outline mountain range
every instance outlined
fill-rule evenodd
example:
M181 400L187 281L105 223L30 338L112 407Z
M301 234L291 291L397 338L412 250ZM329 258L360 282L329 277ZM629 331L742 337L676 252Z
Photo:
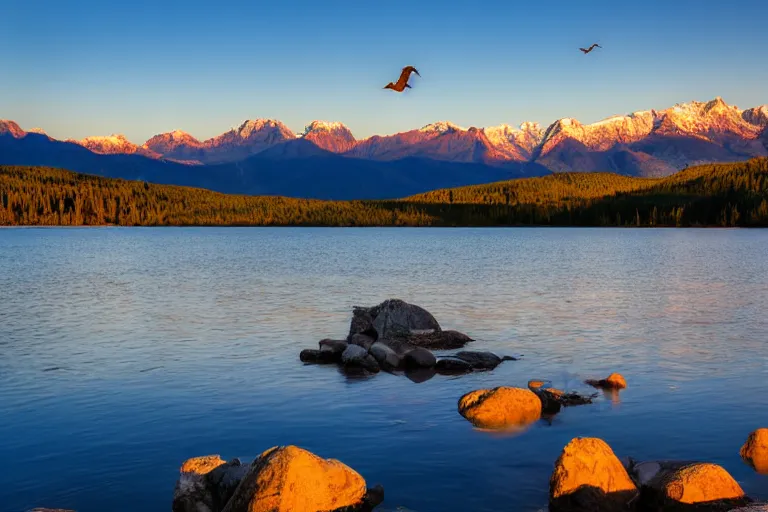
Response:
M592 124L583 124L572 118L561 118L545 128L529 121L517 127L506 125L483 128L463 128L449 122L439 122L401 133L357 139L343 123L313 121L298 135L277 119L252 119L218 136L201 141L182 130L159 134L139 145L120 135L89 137L82 140L57 141L38 129L26 131L13 121L0 121L0 164L46 165L106 176L203 187L219 191L333 199L400 197L437 188L475 184L517 177L544 175L554 172L607 171L633 176L664 176L690 165L744 160L753 157L768 156L768 105L743 110L727 104L719 97L711 101L683 103L661 110L650 110L612 117Z

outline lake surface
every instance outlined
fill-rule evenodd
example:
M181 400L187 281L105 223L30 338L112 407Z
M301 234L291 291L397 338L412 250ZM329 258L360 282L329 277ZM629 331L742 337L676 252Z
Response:
M84 229L0 229L0 458L3 468L0 501L3 511L16 512L35 506L56 506L86 512L168 511L180 463L191 456L216 454L250 460L272 445L295 444L352 466L372 485L382 483L387 496L381 510L450 511L536 511L546 508L549 476L562 447L576 435L605 438L619 457L701 459L721 463L751 495L768 500L768 476L757 475L737 454L749 432L768 423L768 230L511 229L89 228ZM369 379L350 379L331 366L303 366L297 354L323 338L347 335L352 305L374 305L394 296L430 309L444 328L462 330L478 340L469 347L525 356L521 361L504 363L494 371L459 377L438 376L421 383L384 372ZM569 409L514 436L476 430L456 412L459 397L470 390L504 385L524 387L530 378L549 378L557 388L583 389L582 379L605 376L615 370L625 375L629 386L616 400L601 395L594 404Z

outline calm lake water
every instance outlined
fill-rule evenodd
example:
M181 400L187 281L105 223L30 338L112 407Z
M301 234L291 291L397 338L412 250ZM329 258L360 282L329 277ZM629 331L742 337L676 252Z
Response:
M768 476L760 476L742 462L737 452L751 430L768 424L768 230L488 229L404 229L102 228L96 229L0 229L0 458L3 468L0 502L3 511L16 512L35 506L56 506L86 512L168 511L180 463L189 457L215 453L249 460L273 445L295 444L347 463L373 484L383 483L387 495L382 510L449 511L537 511L546 507L549 475L562 447L575 436L603 437L620 457L700 459L721 463L752 495L768 500ZM352 305L373 305L394 296L430 309L444 328L462 330L477 339L472 348L525 356L489 372L459 377L435 377L423 383L383 373L364 380L347 378L333 367L305 366L297 360L301 348L315 348L318 339L347 335ZM623 372L630 386L615 399L600 396L596 404L569 409L514 436L476 430L457 413L457 399L467 391L501 385L522 386L531 378L550 378L557 387L584 389L581 380Z

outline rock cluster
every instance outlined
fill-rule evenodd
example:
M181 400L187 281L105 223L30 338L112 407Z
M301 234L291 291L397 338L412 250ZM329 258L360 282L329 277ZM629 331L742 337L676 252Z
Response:
M321 339L318 349L306 349L300 352L300 360L306 363L332 363L340 365L347 372L362 372L371 373L405 371L414 381L423 381L438 373L448 375L464 374L475 371L491 370L506 360L516 360L511 356L500 357L490 352L462 351L437 358L430 350L442 350L459 349L473 340L468 336L456 331L442 330L436 319L426 310L398 299L390 299L376 306L368 308L354 307L349 333L345 340Z
M749 505L751 501L730 474L724 469L716 464L686 461L658 461L637 463L630 459L626 466L618 459L606 442L595 438L576 438L566 445L556 463L550 482L550 512L616 512L629 510L654 512L661 511L703 511L707 512L730 511L738 507Z
M323 459L297 446L271 447L249 465L242 465L238 459L228 463L216 456L199 457L186 461L181 468L181 475L176 486L172 507L173 512L314 512L318 511L351 512L370 511L383 501L383 489L379 486L369 490L362 476L344 464L334 459Z

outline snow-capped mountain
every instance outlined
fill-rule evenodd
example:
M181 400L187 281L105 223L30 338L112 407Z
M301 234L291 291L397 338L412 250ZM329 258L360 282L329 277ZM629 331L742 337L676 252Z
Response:
M115 134L108 136L95 136L89 137L79 140L69 140L66 142L72 142L80 145L98 154L133 154L137 153L152 158L161 158L160 154L149 149L137 145L131 142L123 134Z
M335 153L344 153L350 150L356 145L357 141L350 130L343 124L339 122L328 122L315 120L305 127L302 138L312 142L317 146L325 150Z
M533 173L545 168L552 172L575 171L609 171L632 175L654 175L669 174L688 165L718 161L732 161L768 155L768 105L743 110L727 104L719 97L711 101L682 103L662 110L649 110L614 116L588 125L568 117L557 120L544 129L537 123L525 122L517 128L506 124L484 128L472 127L464 128L445 120L396 134L356 139L348 127L338 122L312 121L298 136L280 121L269 119L250 120L218 136L202 141L183 131L175 131L154 136L139 147L122 136L89 137L75 143L99 154L137 154L151 158L198 164L223 164L239 162L256 155L272 160L321 158L334 154L349 158L387 162L411 158L427 159L442 162L472 163L502 167L518 165ZM0 121L0 135L15 140L23 139L28 134L12 121Z
M180 161L196 162L205 164L229 162L241 160L282 142L294 139L296 135L280 121L268 119L257 119L244 121L238 128L234 128L222 134L202 142L189 134L179 130L154 136L145 143L143 147L165 157Z
M17 139L24 137L26 133L18 124L13 121L0 119L0 135L9 135L14 138Z

